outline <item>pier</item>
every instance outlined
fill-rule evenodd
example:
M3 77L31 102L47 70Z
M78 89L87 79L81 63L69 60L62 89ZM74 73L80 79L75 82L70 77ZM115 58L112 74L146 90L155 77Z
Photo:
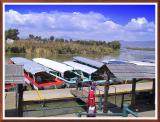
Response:
M55 100L72 99L76 97L74 96L78 97L82 96L82 94L87 97L88 93L88 87L82 87L84 88L80 91L78 91L74 88L57 89L43 90L36 90L24 91L23 94L23 101L26 102L34 101L51 100ZM108 94L110 95L121 94L127 93L131 93L132 89L132 84L120 84L118 85L110 85ZM152 82L146 82L144 83L137 83L136 88L136 92L143 92L152 91ZM97 86L96 91L96 96L100 95L104 95L104 86ZM7 98L10 99L7 96L11 95L12 97L13 92L6 92L6 100Z
M95 95L96 97L97 109L101 111L101 113L103 108L103 113L108 113L108 109L110 106L108 99L108 97L113 96L121 95L123 97L119 100L121 101L121 106L123 105L125 100L124 97L125 94L129 94L131 97L130 102L131 100L131 106L134 106L136 102L136 97L137 93L142 93L146 92L153 95L149 98L150 102L151 100L154 107L154 103L155 97L154 99L155 89L155 76L154 69L151 67L140 67L136 67L133 65L104 65L100 70L101 73L105 68L106 74L107 75L104 75L106 81L104 85L105 86L96 86ZM22 82L18 82L18 78L16 83L14 79L13 81L12 81L16 76L16 74L11 80L11 83L15 83L17 84L17 90L14 92L6 92L5 95L5 108L6 112L11 109L15 108L18 112L18 116L23 116L23 109L26 108L22 106L37 104L38 104L42 105L37 108L32 107L28 110L30 111L34 111L36 110L40 111L49 110L56 111L57 108L50 108L44 105L50 101L52 105L54 102L61 101L65 102L65 101L74 99L84 101L82 102L86 104L82 106L85 106L88 101L88 97L89 87L82 87L81 91L76 89L77 88L64 88L58 89L38 90L34 90L24 91L24 87L23 86L24 82L22 78ZM117 78L117 79L121 79L121 83L120 81L119 84L113 85L109 84L109 81L111 76L113 76ZM15 102L9 102L11 98L15 98ZM58 107L58 109L62 109L64 107L63 105ZM71 106L73 107L66 107L67 109L75 107L76 106ZM124 83L124 81L128 81L126 80L130 81ZM9 76L8 82L10 83L9 81L10 77ZM117 107L117 105L113 103L116 107ZM145 82L141 82L139 81L144 81ZM118 71L117 69L118 66ZM22 67L21 70L22 72ZM115 99L116 101L116 96Z

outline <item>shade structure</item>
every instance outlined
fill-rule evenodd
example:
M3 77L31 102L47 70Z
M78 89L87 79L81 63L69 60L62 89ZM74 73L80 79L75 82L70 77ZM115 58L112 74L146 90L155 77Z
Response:
M153 66L140 66L133 64L106 64L106 66L110 72L111 73L117 78L124 80L130 80L134 78L145 78L154 79L155 77L155 67Z
M91 75L93 73L97 71L97 69L91 67L78 63L71 61L67 61L63 62L63 63L68 65L74 68L74 69L78 69L82 71Z
M77 57L73 57L73 61L74 60L81 63L86 64L93 67L98 68L102 67L104 64L102 62L96 61L91 59L78 56Z
M15 64L22 65L24 69L28 72L33 73L31 74L35 74L39 72L47 72L52 71L46 67L42 66L43 65L38 64L35 62L22 57L13 57L15 58L11 58L11 59Z
M72 71L73 69L74 68L65 64L61 63L51 60L43 58L34 58L33 61L35 61L35 62L45 66L46 67L47 67L56 71L59 71L57 72L63 73L67 71Z
M5 66L5 84L13 83L16 84L24 84L24 75L23 66L22 65L8 64L6 65Z

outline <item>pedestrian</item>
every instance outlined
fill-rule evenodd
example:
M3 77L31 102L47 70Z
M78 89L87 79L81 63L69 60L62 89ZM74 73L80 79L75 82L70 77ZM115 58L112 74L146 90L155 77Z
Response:
M88 97L88 115L86 116L91 117L95 117L96 116L95 112L96 114L96 110L95 97L95 93L93 89L92 88L89 90Z
M94 81L92 81L91 88L92 89L95 91L96 89L96 82Z
M82 88L82 82L83 78L82 80L81 75L76 81L76 87L77 85L76 89L79 90L83 89Z

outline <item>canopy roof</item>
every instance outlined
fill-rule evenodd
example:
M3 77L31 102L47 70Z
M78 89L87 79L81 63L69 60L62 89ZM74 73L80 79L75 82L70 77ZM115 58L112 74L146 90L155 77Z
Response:
M103 66L104 64L101 62L97 61L87 58L76 56L78 57L73 57L74 60L84 64L86 64L96 68L99 68Z
M22 65L8 64L6 65L5 66L5 84L10 83L20 84L24 84L25 83L24 80L24 75L23 66Z
M155 67L153 66L140 66L133 64L109 64L105 65L107 66L111 73L113 73L113 75L117 78L125 80L130 80L134 78L147 78L154 79L155 77Z
M91 67L78 63L71 61L65 61L64 63L74 68L74 69L78 69L86 73L91 74L95 72L96 71L98 70L96 69Z
M110 59L112 60L106 60L102 61L103 63L108 64L127 64L129 62L126 61L114 59Z
M51 70L41 65L36 63L36 62L29 60L25 58L19 57L13 57L15 58L11 58L11 59L14 63L19 65L23 65L23 67L26 71L31 73L34 74L38 73L39 72L44 72L51 71Z
M65 71L70 71L74 70L73 67L69 66L65 64L54 61L48 59L42 58L34 58L33 61L35 61L35 62L45 66L61 73L67 72Z

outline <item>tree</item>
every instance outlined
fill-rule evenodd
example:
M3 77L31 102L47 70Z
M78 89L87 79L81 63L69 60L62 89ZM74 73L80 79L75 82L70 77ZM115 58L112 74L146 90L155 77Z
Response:
M30 40L34 39L34 35L33 34L29 34L29 39L32 39Z
M113 42L108 42L108 46L114 49L120 49L121 45L119 41L111 41Z
M54 40L54 36L50 36L50 41L53 41Z
M19 36L19 32L18 29L8 29L10 30L6 30L5 33L5 39L7 40L9 38L14 40L18 40L19 39L18 34Z

